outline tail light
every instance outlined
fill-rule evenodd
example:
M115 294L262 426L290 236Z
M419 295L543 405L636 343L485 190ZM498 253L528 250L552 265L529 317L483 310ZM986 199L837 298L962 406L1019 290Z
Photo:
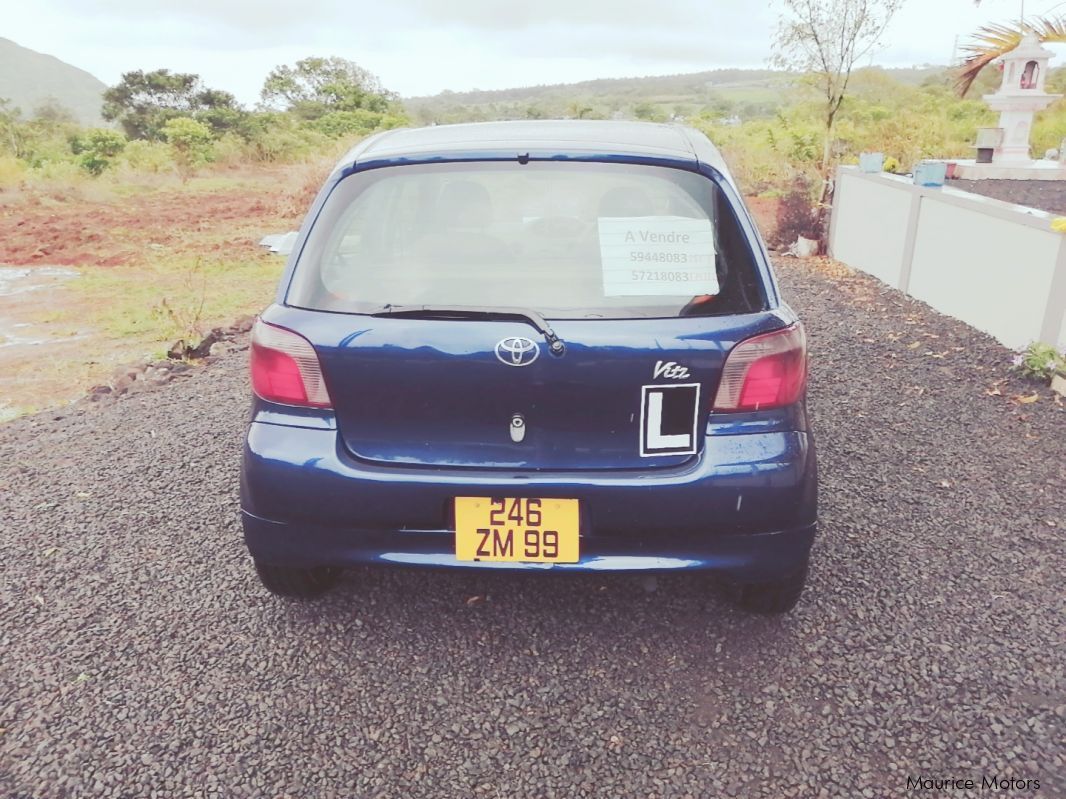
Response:
M332 403L324 382L321 367L316 353L311 343L295 332L257 320L252 330L251 357L251 377L253 390L262 399L288 405L322 408L332 408Z
M802 325L798 323L782 330L756 336L739 343L727 357L714 405L714 411L742 411L770 409L789 405L799 400L805 388L807 372L807 360L805 334Z

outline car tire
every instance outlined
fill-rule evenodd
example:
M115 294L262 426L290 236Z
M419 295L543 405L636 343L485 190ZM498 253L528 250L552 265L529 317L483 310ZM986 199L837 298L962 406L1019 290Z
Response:
M332 567L298 568L273 565L255 561L256 571L263 585L273 594L286 597L307 599L316 597L326 592L336 584L340 575L340 569Z
M786 614L796 606L804 590L808 572L806 562L799 570L774 581L745 584L741 586L738 601L743 609L753 613L768 615Z

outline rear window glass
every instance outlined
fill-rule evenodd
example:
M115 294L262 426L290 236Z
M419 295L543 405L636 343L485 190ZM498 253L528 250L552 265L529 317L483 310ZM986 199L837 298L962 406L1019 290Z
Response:
M351 175L335 187L314 225L299 261L287 301L292 306L337 312L372 313L394 306L527 307L551 318L632 318L745 313L765 309L765 296L751 249L728 200L714 182L696 173L661 167L595 163L516 161L388 167Z

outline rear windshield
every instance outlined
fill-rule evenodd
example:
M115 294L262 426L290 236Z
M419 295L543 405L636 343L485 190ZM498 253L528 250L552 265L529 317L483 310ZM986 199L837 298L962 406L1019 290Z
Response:
M764 309L766 300L753 253L727 198L713 181L696 173L661 167L597 163L514 161L401 166L371 170L346 177L332 192L307 239L286 302L292 306L337 312L372 313L398 306L526 307L556 319L665 317L746 313Z

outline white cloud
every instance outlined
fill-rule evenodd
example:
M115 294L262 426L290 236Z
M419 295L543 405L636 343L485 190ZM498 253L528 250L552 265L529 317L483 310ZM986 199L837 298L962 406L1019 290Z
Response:
M491 0L401 0L357 5L348 0L95 0L36 0L5 9L3 35L21 44L57 56L114 84L124 70L164 68L201 73L208 85L233 91L244 102L254 102L266 73L275 66L310 55L341 55L378 74L386 86L405 95L566 82L595 78L685 72L722 67L758 67L767 63L777 13L766 0L640 0L538 0L537 4ZM957 35L965 36L984 22L1016 17L1018 0L986 0L976 9L970 0L910 0L886 34L886 45L872 60L892 66L948 62ZM1031 13L1042 11L1037 0L1029 0Z

